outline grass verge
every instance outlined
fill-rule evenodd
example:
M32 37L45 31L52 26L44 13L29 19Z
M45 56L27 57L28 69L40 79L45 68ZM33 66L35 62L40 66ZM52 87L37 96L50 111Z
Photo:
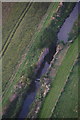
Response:
M9 80L11 77L11 76L15 70L15 68L19 61L24 51L28 46L32 38L32 37L37 29L37 27L40 21L44 15L49 5L49 3L44 3L43 6L42 3L33 3L32 5L25 16L21 23L17 29L16 32L13 37L4 55L2 59L3 69L2 67L3 81L3 90L5 89L6 85L9 81ZM41 8L41 4L42 6Z
M64 11L64 13L60 12L61 15L61 17L62 18L60 22L59 18L56 18L55 21L51 19L50 15L51 14L49 10L49 13L48 13L49 14L49 17L48 18L50 18L50 27L49 24L46 27L42 27L41 31L37 32L37 34L35 35L35 37L33 37L33 40L34 40L31 45L28 52L27 52L27 55L25 59L21 65L19 69L18 72L16 72L15 76L14 76L13 80L11 81L10 82L8 81L9 85L8 85L8 89L5 90L5 93L3 97L3 108L6 104L8 105L9 104L9 99L11 95L13 94L14 91L14 87L19 82L22 76L26 76L26 80L29 77L27 75L29 73L29 71L31 71L31 69L35 69L35 67L34 66L36 65L37 62L38 61L39 57L40 56L41 52L45 47L49 47L51 43L52 44L56 40L55 35L53 39L53 33L56 35L59 29L59 27L60 27L65 19L69 14L72 11L72 8L73 8L74 4L70 4L70 6L67 4L67 6L66 5L64 7L61 8L60 7L61 11L66 9L66 8L68 8L68 5L70 9L69 9L69 11L67 11L67 15L65 16L65 13L66 11ZM53 7L53 13L52 16L57 16L55 15L57 8L58 7L59 3L55 3L55 5L52 4L52 7ZM21 106L21 104L18 104L18 100L17 100L17 104L19 108L19 106ZM23 37L21 38L20 36L19 39L22 40ZM21 93L23 93L24 90L23 89L21 90L22 92ZM41 8L42 11L42 4L40 8ZM50 39L49 39L49 36L51 34ZM13 58L14 59L14 61L17 59ZM55 9L55 5L56 5L56 9ZM46 22L46 25L48 22ZM70 8L70 6L72 7ZM60 26L58 27L58 25ZM48 28L46 29L46 27ZM21 48L22 45L20 47ZM19 51L19 53L21 52ZM21 98L19 97L19 99ZM15 106L17 108L17 106ZM51 11L52 11L52 8ZM25 25L25 22L24 25ZM32 25L32 22L31 25ZM10 47L10 44L9 47ZM8 73L10 74L9 72ZM32 79L29 79L32 80ZM29 10L31 9L31 8ZM57 23L59 23L57 24ZM53 27L53 26L55 26ZM44 31L46 31L44 32ZM46 34L45 33L46 32ZM49 33L51 33L49 34ZM15 40L17 40L15 39ZM49 41L49 40L51 40ZM46 45L45 44L46 43ZM14 46L14 44L13 45ZM9 55L11 55L9 54ZM44 9L44 8L43 8ZM40 12L41 13L41 12ZM22 29L23 30L23 29ZM55 33L54 32L55 32ZM48 33L48 34L47 33ZM16 34L17 35L17 34ZM51 37L52 36L52 37ZM48 41L48 42L47 42ZM11 43L12 44L12 43ZM15 50L16 51L16 50ZM16 52L17 53L17 52ZM26 86L26 85L25 85ZM7 88L7 87L6 87ZM22 102L21 102L22 103Z
M78 74L78 63L76 63L73 68L72 73L71 71L70 75L68 79L68 82L65 87L64 91L61 96L56 106L54 111L53 112L52 118L78 118L78 79L79 81Z
M52 81L52 86L50 91L48 95L46 97L43 104L39 114L39 118L50 118L57 102L59 98L59 97L61 94L62 90L63 90L66 83L66 81L74 64L75 61L78 55L78 38L73 42L75 43L71 44L70 48L68 50L68 52L67 52L65 57L60 67L59 68L55 78L54 79L53 83ZM80 36L79 37L80 39Z

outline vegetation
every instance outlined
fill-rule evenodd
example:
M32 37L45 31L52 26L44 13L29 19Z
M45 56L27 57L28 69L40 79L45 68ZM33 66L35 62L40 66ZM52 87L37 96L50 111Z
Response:
M37 43L37 39L38 38L36 34L36 38L34 43L32 42L33 43L32 46L30 46L31 47L31 49L30 48L26 57L25 61L23 62L23 64L20 66L20 68L15 76L15 79L14 79L13 84L11 84L9 89L10 91L10 88L12 89L12 86L17 83L17 81L19 81L21 76L23 75L23 73L26 74L28 71L30 67L30 66L34 66L34 62L35 62L35 65L38 60L38 57L39 57L40 53L41 50L37 49L36 46L38 46L36 44ZM39 34L39 32L36 33ZM57 3L58 5L59 3ZM35 54L37 55L35 56ZM7 93L7 91L5 93ZM9 91L9 93L11 92ZM53 9L54 9L54 6ZM34 57L34 60L33 57ZM35 51L37 51L35 52ZM28 63L26 64L26 63ZM31 68L32 69L32 67ZM39 35L38 35L39 36ZM34 57L35 56L35 57ZM10 84L10 83L9 83ZM9 87L9 86L8 86Z
M3 37L2 44L3 48L4 46L7 41L9 36L13 30L13 29L16 24L16 21L17 23L19 19L23 13L24 9L25 10L29 3L28 2L24 3L18 3L20 2L14 3L16 2L12 3L2 3L2 8L3 8L2 12L2 16L3 18L2 19L3 23L2 28L2 32L3 36L1 37ZM6 14L7 11L7 16Z
M59 100L53 113L52 118L77 118L78 116L78 79L79 81L78 74L78 64L77 62L73 68L72 73L71 71L70 75L68 79L68 82L65 87L64 91L61 96Z
M25 59L25 60L21 66L20 67L18 71L15 75L13 79L9 81L8 82L8 83L5 89L3 96L3 107L7 105L9 105L9 100L10 96L14 93L14 85L15 85L20 81L21 77L21 76L25 75L27 77L28 74L28 77L31 72L31 68L32 69L35 67L33 63L37 61L38 61L38 53L40 56L40 52L39 50L36 52L35 52L35 48L34 50L36 41L35 41L33 45L33 43L33 39L32 39L32 43L28 45L30 46L28 46L29 52L27 49L28 54ZM37 23L39 23L40 17L39 12L42 16L43 12L40 11L44 11L44 15L45 13L45 12L47 9L50 3L43 3L45 4L42 3L38 4L39 3L37 3L33 4L33 8L32 6L31 8L28 15L25 17L27 18L29 14L29 21L27 22L31 22L30 21L32 22L32 20L30 17L31 16L30 12L31 12L35 15L32 15L34 21L33 22L31 25L30 23L26 25L29 27L30 25L31 27L30 29L34 29L32 28L32 24L34 25L34 22L36 22L35 20L37 17L37 20L38 18ZM19 47L14 45L11 43L13 42L11 42L9 46L9 48L11 44L12 47L12 45L15 47ZM22 99L19 95L19 101L21 100L22 102ZM36 34L36 35L32 38L37 38L35 36L37 36L37 33ZM43 5L41 4L45 5L46 6L44 7L41 6ZM36 23L35 23L36 28L37 30L37 26ZM35 57L34 61L33 60L33 59L34 55ZM15 63L16 59L13 58ZM22 89L22 94L24 90L25 89ZM17 104L20 107L21 104ZM26 89L26 85L28 87L26 83L25 87ZM9 55L7 57L11 54L9 52ZM34 46L34 47L32 47L32 45ZM17 54L16 57L18 57ZM8 74L10 74L9 71ZM16 105L14 106L18 107ZM17 35L16 32L15 34ZM16 55L16 50L15 53ZM36 53L36 57L35 54L35 53ZM37 60L36 58L37 55ZM27 75L25 74L28 73ZM46 9L44 8L47 7L46 8ZM44 9L46 10L42 10ZM16 40L15 42L17 42ZM30 47L31 49L29 49ZM20 52L19 50L18 52ZM18 103L18 99L17 102ZM39 10L36 10L37 9ZM25 21L26 23L26 20Z
M21 21L15 32L15 33L12 37L9 45L3 57L3 107L4 109L7 105L8 107L8 108L6 112L5 117L15 117L20 110L27 91L31 82L34 78L34 71L36 67L37 63L38 60L41 53L46 47L50 48L53 43L53 47L55 47L57 40L57 33L68 15L69 15L73 8L75 4L76 3L65 4L64 2L63 6L60 6L59 3L55 2L56 3L32 3L30 7L24 17ZM65 82L66 79L69 74L72 67L77 56L77 43L78 39L77 38L71 46L70 46L69 50L66 55L65 59L63 60L62 64L59 69L54 81L53 81L51 90L47 97L45 99L40 112L39 117L48 117L52 115L51 112L51 111L55 105L56 101L58 98L60 94L62 89L64 88ZM21 80L24 81L25 86L20 89L16 90L15 87ZM19 94L18 95L16 99L14 101L10 102L10 97L15 93ZM18 69L16 69L16 65L20 65L18 67ZM50 99L52 101L49 103ZM54 91L55 97L53 94ZM20 62L19 64L19 60L21 60ZM60 82L60 86L58 86L59 84ZM61 75L64 74L64 76ZM14 104L14 106L11 105ZM72 54L69 53L71 52ZM21 58L22 55L22 60ZM63 76L63 80L62 78ZM47 112L46 110L47 108Z
M71 40L75 40L78 35L79 33L80 35L80 16L79 14L78 18L74 24L72 29L70 33L69 32L69 36L68 40L70 41Z
M77 45L78 41L78 37L74 42L73 45L72 43L62 63L58 70L58 71L55 78L54 79L53 83L52 81L52 86L49 93L46 97L44 101L41 109L39 114L39 118L50 118L57 102L61 94L61 93L64 89L64 87L67 81L69 75L73 67L75 61L78 56L78 49Z
M56 20L54 20L54 22L52 21L52 23L48 25L48 30L50 27L53 28L53 27L49 26L52 25L52 23L53 23L54 26L55 26L55 29L57 29L58 32L58 26L57 25L59 23L59 26L62 23L59 21L56 23L56 27L55 24L54 24ZM33 114L33 110L35 109L35 106L36 106L36 102L34 101L34 103L32 104L31 109L29 116ZM56 38L56 31L53 32L55 34L55 38ZM48 35L48 32L47 32L47 35L46 35L46 31L44 35L46 35L47 36ZM63 15L62 17L64 16L65 13L61 15ZM56 18L56 15L55 15L55 18ZM51 33L51 30L49 34ZM38 100L38 103L40 100ZM65 20L63 19L63 21ZM49 45L48 43L47 45ZM47 31L47 30L44 30ZM44 36L43 37L45 38ZM46 47L46 44L45 44ZM46 105L48 105L46 104ZM59 22L60 22L60 23ZM47 38L47 37L46 37ZM44 40L44 39L43 40ZM47 39L46 39L47 40ZM54 45L54 44L53 45ZM49 46L48 46L49 47ZM40 97L40 96L39 96ZM40 99L40 98L39 98ZM45 101L44 102L45 102ZM34 115L33 115L34 116ZM39 117L39 116L38 116Z
M18 28L17 28L16 32L13 37L7 50L6 51L6 52L3 57L3 66L2 70L3 74L3 89L4 91L7 84L7 82L8 84L10 80L12 75L15 70L16 65L19 63L19 59L20 60L24 50L27 49L25 52L27 53L28 52L28 48L30 47L29 43L31 42L32 36L34 36L35 30L36 32L37 27L39 24L40 20L45 13L49 5L49 3L44 4L40 3L41 4L35 3L32 4L32 5L25 16Z

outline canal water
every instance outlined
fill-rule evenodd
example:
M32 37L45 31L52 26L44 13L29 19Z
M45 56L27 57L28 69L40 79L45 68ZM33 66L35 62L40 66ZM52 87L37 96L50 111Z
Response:
M78 17L78 15L80 12L80 2L78 3L77 3L70 15L65 21L60 30L58 34L58 40L60 41L64 41L64 43L66 43L68 39L69 34L72 28L74 23Z
M45 57L44 56L44 60L39 70L38 69L38 74L36 75L36 79L33 81L32 82L30 86L30 89L29 89L26 97L24 101L24 103L22 107L22 109L19 115L19 118L25 118L29 112L30 105L31 105L35 98L38 88L40 87L39 82L40 77L46 73L48 68L50 64L50 62L52 58L52 57L56 51L56 46L53 51L52 53L49 49L49 51ZM80 2L78 6L78 3L77 3L70 15L65 21L60 30L58 34L58 40L60 41L64 40L62 41L67 42L68 38L68 35L72 28L72 27L78 16L78 10L80 14Z

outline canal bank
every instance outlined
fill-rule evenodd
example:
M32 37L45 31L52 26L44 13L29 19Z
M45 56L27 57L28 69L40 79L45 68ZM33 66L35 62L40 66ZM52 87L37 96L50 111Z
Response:
M39 42L40 44L37 46L40 47L42 46L40 45L44 46L44 48L50 48L51 46L50 47L48 44L51 44L53 46L53 45L54 44L54 46L57 45L53 43L54 42L52 41L57 41L56 34L57 36L57 33L62 25L66 18L67 17L68 17L74 6L75 5L71 5L71 6L66 15L65 17L65 15L66 11L65 13L66 8L67 10L69 5L67 3L67 7L65 7L66 5L64 4L63 6L59 8L59 12L58 10L57 13L56 12L54 16L55 18L54 20L51 16L50 20L51 19L50 25L47 26L43 35L43 32L42 35L41 33L42 37L40 37L40 40L43 40L42 42L44 43ZM26 89L25 90L23 86L22 91L19 95L18 94L19 98L17 101L18 106L20 104L21 106L19 110L19 114L17 115L18 117L21 113L21 117L20 115L21 118L25 118L27 114L26 113L28 113L30 111L30 107L34 100L35 100L36 92L37 94L36 88L39 88L40 86L38 81L36 80L39 80L39 76L45 71L46 72L47 67L48 69L48 64L46 64L51 62L49 62L49 57L47 57L49 54L43 57L45 57L45 60L47 60L47 63L45 62L45 66L43 63L42 67L42 71L38 70L40 71L39 74L36 74L38 79L33 79L31 80L32 82L29 87L28 92ZM16 112L16 109L17 105L13 104L13 102L10 103L13 105L14 105L14 109ZM11 109L10 108L9 113L13 111L10 111L13 109ZM11 115L15 117L15 115L17 112L13 115L13 114ZM34 47L33 51L35 48L35 46L34 44L32 47L34 46ZM21 99L22 101L20 101L20 97L22 97L22 99ZM51 54L51 50L48 51L50 51L49 53ZM30 54L32 53L29 54L34 56L34 54ZM62 10L60 13L60 8ZM39 51L42 51L42 48L40 48L41 50ZM60 14L60 17L56 15L59 15ZM38 56L36 53L35 56ZM37 47L36 51L37 53L37 49L38 49ZM31 59L31 60L33 59L29 56ZM44 60L43 58L43 62L44 64ZM37 61L36 59L36 63L37 65ZM35 59L35 57L32 58ZM39 39L37 40L38 41L39 41ZM28 64L31 65L33 64ZM48 45L47 47L46 45L47 45ZM51 48L55 48L53 47ZM29 97L30 95L30 99ZM8 113L7 115L9 115ZM53 54L53 51L52 52ZM46 69L43 69L44 68ZM25 111L25 114L24 112Z
M38 75L37 76L38 79L40 79L41 75L43 75L43 74L41 74L42 73L42 71L45 71L46 74L46 71L49 66L49 65L47 64L46 63L48 59L52 56L51 60L52 60L54 54L55 54L56 50L54 50L55 51L54 54L50 55L51 51L44 58L45 61L42 62L42 65L38 71ZM19 118L25 118L28 112L30 112L28 111L28 112L26 110L28 110L27 107L24 109L24 106L27 105L27 104L29 105L32 103L28 104L28 101L27 101L28 99L26 99L23 106L23 108L20 115ZM37 88L35 91L36 91L34 95L34 91L33 94L30 94L31 98L32 98L32 102L33 102L34 98L35 98L36 94L37 91L36 90L38 90ZM39 85L39 82L37 80L35 80L36 82L35 81L36 85L35 84L36 88L38 87L36 86L38 84ZM70 29L72 28L72 25ZM47 60L46 58L48 58ZM46 70L44 70L46 68ZM34 97L32 97L33 95ZM25 117L22 117L25 116ZM74 10L72 12L73 12ZM74 8L75 9L75 8ZM70 16L69 17L70 17ZM66 21L65 21L66 22ZM50 56L49 55L50 55ZM47 57L48 56L48 57ZM46 64L46 65L45 64ZM44 72L43 72L44 73ZM25 111L25 112L24 111Z

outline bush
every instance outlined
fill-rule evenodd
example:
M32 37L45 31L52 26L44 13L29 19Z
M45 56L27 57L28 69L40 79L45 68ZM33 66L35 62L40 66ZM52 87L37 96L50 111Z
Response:
M27 82L28 80L28 82L33 79L35 79L35 75L34 71L36 67L36 65L31 65L33 66L28 67L26 71L26 69L23 70L21 76L25 76L25 81Z

